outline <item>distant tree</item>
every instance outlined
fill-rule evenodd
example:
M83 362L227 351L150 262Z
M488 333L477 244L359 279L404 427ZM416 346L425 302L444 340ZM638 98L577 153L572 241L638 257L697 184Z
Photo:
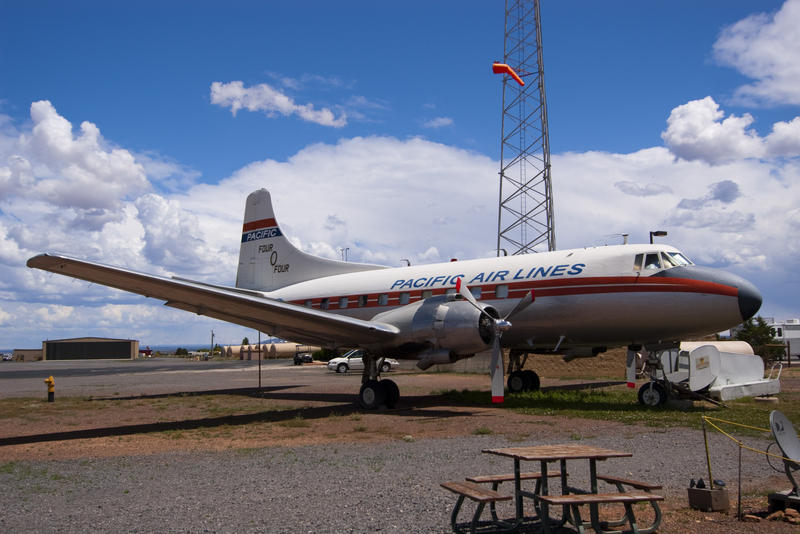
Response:
M333 358L337 356L337 352L331 349L322 348L312 353L312 359L318 361L328 361Z
M178 347L175 352L176 356L188 356L188 350L184 348L180 347Z
M775 332L761 316L757 316L755 320L751 318L742 324L740 329L736 333L736 339L749 343L753 348L755 352L767 360L779 357L784 354L784 348L772 346L771 345L781 344L774 338Z
M241 343L241 345L249 345L250 343L248 337L244 337Z
M224 350L222 346L218 344L217 344L214 346L213 353L217 353L222 354L224 353Z

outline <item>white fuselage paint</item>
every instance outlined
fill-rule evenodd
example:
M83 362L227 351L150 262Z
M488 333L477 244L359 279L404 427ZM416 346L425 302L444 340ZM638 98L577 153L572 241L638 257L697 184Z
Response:
M634 270L634 255L660 251L678 252L672 247L661 245L624 245L559 251L517 256L481 259L349 273L317 278L264 293L265 296L363 319L371 319L375 315L424 298L428 290L437 295L454 289L456 277L461 277L469 289L481 288L479 302L492 306L504 317L527 291L534 290L535 302L513 319L513 327L502 338L503 346L554 346L562 336L567 344L600 346L673 340L719 331L741 322L736 288L712 282L670 277L668 273L655 277L651 275L661 271ZM503 291L502 285L508 288L508 296L498 298L496 291ZM341 307L343 297L347 299L346 307ZM366 306L358 301L365 298Z

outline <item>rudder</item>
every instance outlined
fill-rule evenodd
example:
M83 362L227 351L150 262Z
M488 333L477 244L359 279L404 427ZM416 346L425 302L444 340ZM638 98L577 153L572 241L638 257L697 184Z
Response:
M384 268L384 266L335 261L307 254L294 247L282 233L274 215L270 193L264 188L249 194L246 201L236 283L236 287L261 291L270 291L307 280L339 274Z

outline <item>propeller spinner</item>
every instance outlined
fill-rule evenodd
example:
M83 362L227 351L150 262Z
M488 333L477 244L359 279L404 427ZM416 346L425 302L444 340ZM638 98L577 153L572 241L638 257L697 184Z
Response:
M502 351L500 340L503 333L512 327L511 318L526 308L535 300L533 289L520 299L512 310L504 318L496 318L489 314L486 309L480 306L474 296L462 282L460 277L456 281L456 291L482 313L482 322L489 322L494 330L490 368L490 372L492 388L492 403L500 403L504 402L504 375Z

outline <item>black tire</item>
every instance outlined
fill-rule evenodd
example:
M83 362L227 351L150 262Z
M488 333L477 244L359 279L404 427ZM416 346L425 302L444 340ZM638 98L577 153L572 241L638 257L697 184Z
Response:
M361 407L369 410L376 409L381 405L385 403L386 393L386 387L376 380L369 380L361 386L358 400Z
M338 373L346 373L349 369L348 365L344 363L341 363L337 366L336 371Z
M531 391L538 391L540 388L540 379L537 373L531 370L522 371L526 384L526 390Z
M507 380L507 386L510 393L520 393L526 389L526 381L523 372L519 371L513 371L509 376Z
M385 403L388 408L394 408L399 400L400 395L399 388L394 381L388 379L382 380L379 383L384 390L385 396Z
M384 362L381 366L381 372L385 373L390 371L391 370L391 366L388 362Z
M642 385L638 392L638 399L640 404L647 407L656 407L664 404L667 400L668 395L665 387L661 384L657 382L650 382Z

